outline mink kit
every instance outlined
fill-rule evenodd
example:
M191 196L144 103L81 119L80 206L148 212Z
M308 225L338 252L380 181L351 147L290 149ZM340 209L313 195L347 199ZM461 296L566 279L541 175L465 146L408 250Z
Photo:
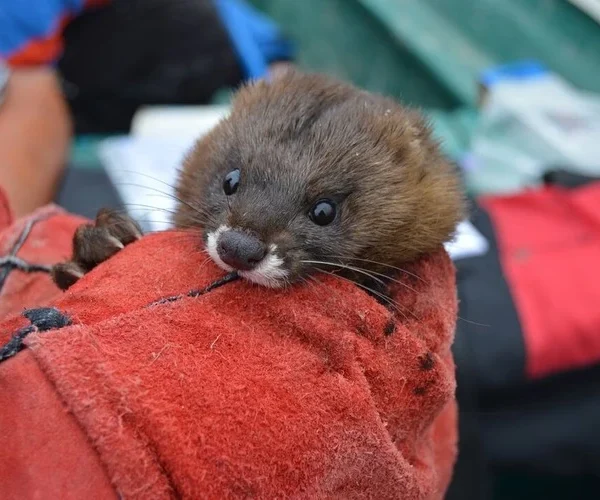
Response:
M436 249L451 238L466 212L460 178L454 167L442 155L426 123L418 113L390 99L367 92L330 77L290 70L269 81L252 82L237 91L230 114L196 144L186 157L175 192L179 200L173 222L177 228L198 231L198 251L206 251L218 266L258 285L278 288L304 280L318 271L338 274L368 288L388 277L392 277L402 265ZM139 228L124 215L102 213L94 225L83 226L75 234L73 260L56 266L53 274L60 287L66 288L88 271L139 236Z

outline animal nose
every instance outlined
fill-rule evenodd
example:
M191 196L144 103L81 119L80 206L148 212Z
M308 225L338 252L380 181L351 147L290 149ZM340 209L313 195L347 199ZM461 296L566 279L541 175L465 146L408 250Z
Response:
M220 235L217 245L217 253L224 263L238 270L251 270L263 259L266 253L266 248L263 242L254 236L241 231L229 230Z

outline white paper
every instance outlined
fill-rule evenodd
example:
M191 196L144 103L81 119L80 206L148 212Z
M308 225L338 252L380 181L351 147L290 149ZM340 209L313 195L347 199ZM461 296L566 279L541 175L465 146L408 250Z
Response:
M458 226L455 238L445 246L448 253L453 260L455 260L483 255L489 250L489 243L478 230L474 227L472 223L468 221L463 221Z
M176 205L174 186L177 182L179 169L185 156L199 138L210 131L229 111L228 106L197 106L189 107L169 106L144 108L137 113L132 123L132 135L104 140L100 146L99 153L109 177L116 188L131 216L137 219L146 231L156 231L167 229L171 224L171 217Z
M226 105L207 105L205 106L155 106L143 108L135 114L132 124L132 135L137 138L143 137L162 138L178 138L189 141L193 141L210 131L213 127L229 113L230 107Z
M178 169L184 156L193 143L177 141L173 139L157 139L124 137L107 139L101 146L100 154L108 175L119 194L131 216L138 220L146 231L157 231L170 227L170 217L176 206L174 187L177 180Z

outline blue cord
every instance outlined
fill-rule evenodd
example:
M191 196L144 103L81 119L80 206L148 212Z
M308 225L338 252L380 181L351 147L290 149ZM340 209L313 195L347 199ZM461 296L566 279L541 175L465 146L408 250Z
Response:
M244 0L214 0L219 14L228 32L242 65L246 79L259 79L265 77L270 63L277 60L290 60L294 54L294 45L283 37L277 25L269 18L248 5Z

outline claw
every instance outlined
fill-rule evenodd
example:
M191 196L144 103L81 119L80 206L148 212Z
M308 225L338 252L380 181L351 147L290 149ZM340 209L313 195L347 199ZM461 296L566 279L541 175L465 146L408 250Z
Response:
M94 224L81 225L76 231L73 238L73 254L71 260L66 262L55 265L52 269L52 278L59 288L66 290L88 272L120 251L127 245L141 238L143 234L138 224L128 216L108 209L102 209L98 213Z
M66 290L79 280L86 273L75 262L66 262L64 263L60 263L53 266L51 271L51 275L54 282L61 290Z

